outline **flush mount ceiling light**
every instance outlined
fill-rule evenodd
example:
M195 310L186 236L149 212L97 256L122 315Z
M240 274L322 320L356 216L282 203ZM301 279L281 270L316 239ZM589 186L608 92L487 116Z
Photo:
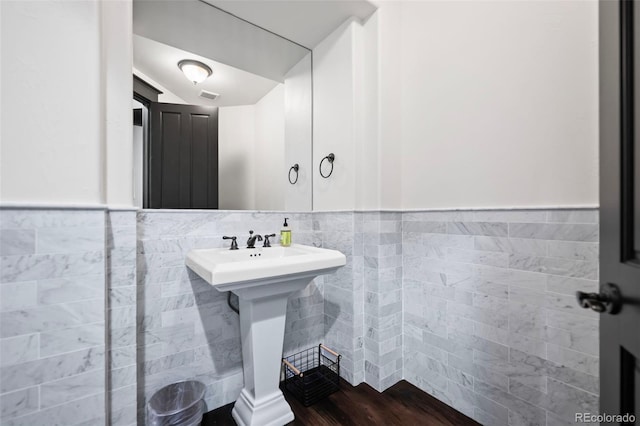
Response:
M194 83L194 85L200 83L208 78L212 73L212 69L204 63L194 60L181 60L177 65L182 71L188 79Z

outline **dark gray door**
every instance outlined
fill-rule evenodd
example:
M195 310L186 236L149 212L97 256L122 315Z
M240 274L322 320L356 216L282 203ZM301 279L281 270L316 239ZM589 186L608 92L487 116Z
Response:
M602 0L600 5L600 203L601 254L600 259L600 295L583 295L583 306L603 311L600 324L600 350L601 414L639 414L640 404L640 114L640 5L631 0ZM639 419L632 423L611 419L603 424L640 424ZM638 23L636 32L634 22Z
M218 209L218 107L211 107L150 102L151 130L148 152L148 192L149 208L187 208Z

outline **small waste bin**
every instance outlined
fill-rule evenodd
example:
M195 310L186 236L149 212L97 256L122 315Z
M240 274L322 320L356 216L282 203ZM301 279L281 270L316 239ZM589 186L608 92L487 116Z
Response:
M203 399L205 391L205 387L203 383L196 381L183 381L166 386L157 391L150 399L148 405L148 411L149 425L154 426L197 426L201 424L205 408Z

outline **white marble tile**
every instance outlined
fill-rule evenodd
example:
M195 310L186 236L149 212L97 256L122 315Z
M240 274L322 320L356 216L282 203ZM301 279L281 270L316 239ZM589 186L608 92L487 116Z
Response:
M558 386L573 387L577 393L569 402L579 402L598 388L597 368L598 338L597 316L578 308L575 301L575 290L594 291L597 287L598 230L597 211L526 211L486 211L470 212L472 217L445 212L427 213L405 213L403 225L409 222L448 222L449 235L421 233L403 226L403 264L405 377L450 405L490 424L545 425L548 418L567 418L568 401L552 401L546 380L555 380ZM457 387L447 395L434 386L444 375L444 368L434 369L445 354L446 366L468 375L476 394L462 394ZM419 311L425 296L446 305L446 319ZM413 354L429 352L434 362ZM500 263L500 256L508 256L508 264ZM505 224L511 233L500 235ZM447 240L446 237L465 238L470 240ZM439 336L442 325L447 332ZM371 378L379 386L379 377Z
M31 229L2 229L0 232L0 256L17 255L22 255L35 254L35 230Z
M40 408L44 409L65 403L69 401L96 394L103 394L105 390L105 375L104 370L96 370L76 375L59 380L43 383L40 387Z
M473 212L474 221L487 222L526 222L530 223L537 222L545 222L547 215L547 211L543 210L503 210L499 211L495 210L488 210L484 211L477 211Z
M16 311L22 309L31 308L37 305L37 283L33 280L28 282L6 283L0 284L0 312Z
M100 227L104 226L104 212L99 210L86 211L80 210L41 210L37 209L31 210L9 209L0 210L0 229L23 229L46 228L69 227Z
M98 299L86 301L37 307L8 312L0 313L0 337L10 337L37 332L43 332L97 322L104 321L104 300Z
M0 366L5 366L12 365L34 360L39 357L39 334L35 333L0 339Z
M137 215L137 211L116 211L112 210L108 211L105 217L107 222L107 227L113 228L120 227L133 227L134 229L133 233L135 236L135 230Z
M99 322L70 328L49 331L40 333L40 357L46 357L98 346L102 346L106 343L104 333L105 327L104 322Z
M35 360L0 368L0 392L4 392L36 385L93 370L104 369L104 351L101 347L88 349Z
M547 256L577 260L592 261L597 262L599 258L599 244L597 243L576 242L558 241L548 241L548 247L549 251Z
M0 272L0 282L10 282L25 281L54 278L69 276L77 276L103 273L104 267L104 255L102 251L95 251L94 252L67 254L50 254L15 256L5 256L0 258L0 262L2 265Z
M552 344L548 344L548 348L547 359L556 363L557 364L566 366L575 370L584 372L593 376L599 376L599 360L597 356L587 354Z
M559 275L577 278L582 278L594 280L598 278L598 266L596 262L592 261L584 261L546 257L540 257L511 254L509 258L509 268L534 272L537 272L554 275Z
M41 305L48 305L94 299L98 299L104 297L104 271L98 273L72 277L38 280L38 303Z
M447 248L447 260L455 262L478 264L505 268L508 266L509 260L508 254L496 252L487 252L472 250L467 250L452 248Z
M598 292L599 282L595 280L589 280L566 277L555 276L549 275L547 283L546 291L574 296L577 291L590 292Z
M577 241L588 242L597 242L599 237L599 229L597 224L554 224L520 223L509 223L509 237L522 238L530 238L534 239L551 240Z
M39 392L37 387L31 387L13 392L5 393L0 395L0 419L6 420L10 418L25 415L38 410L39 408Z
M68 426L83 425L95 425L100 424L100 420L95 419L101 419L105 410L105 396L102 394L97 394L72 401L27 415L11 419L3 423L3 426L39 426L62 425Z
M447 222L447 233L451 234L468 235L485 236L506 237L508 233L508 226L506 223L498 222Z
M599 214L598 210L594 209L572 210L565 210L560 209L556 210L550 210L547 214L547 222L572 223L598 223L599 219Z
M541 256L547 256L547 241L537 240L512 238L486 237L478 236L474 238L474 250L500 252L514 254Z
M80 253L104 250L105 240L104 226L89 228L80 227L58 228L41 228L36 230L36 253L41 254L66 253Z

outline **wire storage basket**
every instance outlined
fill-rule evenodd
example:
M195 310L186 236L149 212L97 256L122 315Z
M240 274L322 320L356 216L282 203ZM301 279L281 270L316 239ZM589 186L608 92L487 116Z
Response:
M284 374L284 379L281 383L281 388L292 393L306 408L340 389L340 365L341 355L321 344L316 347L310 348L282 359Z

